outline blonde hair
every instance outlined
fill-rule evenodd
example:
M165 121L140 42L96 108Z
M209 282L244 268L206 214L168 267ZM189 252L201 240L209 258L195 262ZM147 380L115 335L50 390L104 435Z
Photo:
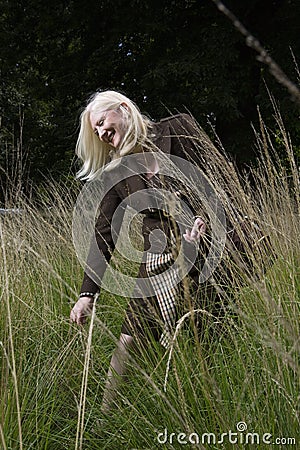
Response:
M124 95L115 91L108 90L101 92L96 92L90 99L86 107L81 114L80 119L80 128L75 151L77 156L83 161L83 165L77 174L77 177L86 180L91 180L97 176L97 172L111 159L114 161L121 158L122 156L142 150L142 147L148 148L151 144L147 136L149 127L151 127L151 123L149 119L142 115L138 107L129 99ZM119 148L112 152L111 146L100 140L93 130L90 121L90 112L97 112L95 113L118 109L122 112L127 128L124 138ZM126 104L127 108L120 108L122 104Z

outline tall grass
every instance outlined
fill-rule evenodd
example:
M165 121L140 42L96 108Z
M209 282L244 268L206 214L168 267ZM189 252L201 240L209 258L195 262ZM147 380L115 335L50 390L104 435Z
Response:
M203 162L218 194L223 200L228 217L239 211L258 224L261 232L269 238L256 247L245 240L246 256L251 263L242 267L238 258L228 258L230 286L223 292L227 307L222 330L217 332L214 318L202 306L207 331L200 336L189 326L179 323L171 349L166 351L154 342L146 348L141 348L130 360L128 382L121 386L116 406L109 416L102 417L100 411L102 393L109 362L122 321L127 300L102 292L91 320L82 328L69 324L69 312L76 298L82 277L82 270L77 260L71 240L72 214L74 199L69 188L50 184L47 189L52 201L51 209L43 198L37 208L19 197L17 205L23 214L0 217L1 255L2 260L0 302L1 352L0 446L4 449L158 449L201 448L246 448L247 432L256 434L260 448L273 448L262 441L264 433L272 434L271 443L277 438L294 438L299 444L299 341L300 253L299 234L300 195L298 167L294 159L292 147L278 113L278 127L286 153L285 166L279 160L271 136L261 120L261 129L257 131L259 155L257 166L247 174L238 174L234 164L199 131ZM220 443L221 433L238 432L224 437ZM216 282L223 291L221 275ZM188 310L185 322L190 322ZM202 433L213 433L202 438ZM259 447L256 440L252 448Z

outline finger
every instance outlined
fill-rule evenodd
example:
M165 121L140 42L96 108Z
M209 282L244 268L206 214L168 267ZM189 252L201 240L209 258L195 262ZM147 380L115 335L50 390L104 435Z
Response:
M81 325L82 323L82 317L80 313L76 311L76 308L73 308L70 314L70 320L72 323L76 323L77 325Z
M197 238L198 230L197 228L193 227L193 228L190 234L190 238L193 240Z
M193 227L190 234L190 238L194 240L197 239L199 231L199 230L198 226L194 223Z
M70 315L70 320L71 322L75 322L76 320L75 315L73 311L74 310L71 310Z
M191 243L192 241L187 235L183 235L186 241L187 242Z
M77 322L78 325L84 325L86 321L86 317L82 315L78 317Z
M192 242L191 239L191 235L189 230L187 229L186 228L186 232L187 233L183 234L184 239L188 242Z
M204 221L200 218L197 218L195 221L194 225L197 229L198 234L200 232L201 234L205 233L206 229L206 225Z
M185 234L182 235L187 239L189 239L190 235L190 232L187 228L185 231Z

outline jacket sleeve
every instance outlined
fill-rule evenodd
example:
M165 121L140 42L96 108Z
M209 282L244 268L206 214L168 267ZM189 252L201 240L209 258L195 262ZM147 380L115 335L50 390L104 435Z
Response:
M122 200L115 185L104 197L100 205L98 218L95 225L95 233L91 240L91 243L84 274L83 281L80 291L80 293L87 292L91 294L96 294L99 290L101 285L101 281L112 254L115 247L114 236L117 237L119 233L121 226L125 210L125 207L119 209L117 216L117 220L112 224L113 215L120 204Z
M89 253L87 258L83 281L80 292L81 293L87 292L93 294L97 293L100 289L102 279L115 247L115 243L119 235L121 228L125 212L127 206L131 206L138 211L142 211L145 198L144 196L139 197L131 196L132 194L146 189L145 181L142 176L138 175L141 171L140 165L134 166L135 158L128 169L125 163L116 169L118 174L123 170L121 178L119 175L115 178L116 173L112 172L108 172L109 184L113 186L105 195L100 205L98 218L95 225L95 232L92 238ZM117 181L120 177L122 181Z

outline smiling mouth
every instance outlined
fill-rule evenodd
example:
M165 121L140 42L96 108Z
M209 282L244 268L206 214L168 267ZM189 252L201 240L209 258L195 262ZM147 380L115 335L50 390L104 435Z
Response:
M109 132L107 138L108 136L108 143L112 143L113 139L115 135L115 130L113 130Z

